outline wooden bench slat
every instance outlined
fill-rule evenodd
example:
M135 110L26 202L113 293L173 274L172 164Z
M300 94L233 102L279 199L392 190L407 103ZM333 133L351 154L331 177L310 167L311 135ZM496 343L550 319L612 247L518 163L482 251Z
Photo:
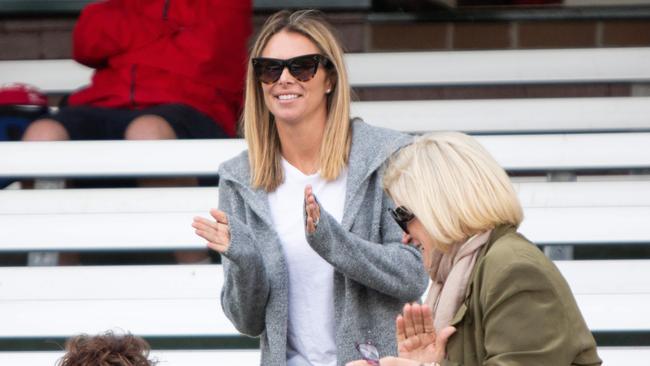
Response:
M2 240L2 250L14 251L45 250L130 250L205 249L205 241L195 235L191 225L193 217L199 215L206 216L206 212L186 212L184 213L128 213L112 214L24 215L8 215L0 216L0 225L3 229Z
M517 50L446 51L415 52L351 53L345 55L346 66L349 72L351 86L356 87L487 84L555 83L650 81L650 66L643 61L650 58L650 47L616 48ZM19 81L34 85L48 92L69 92L89 83L92 70L69 60L28 60L0 62L0 84Z
M238 336L239 334L222 312L217 292L213 299L161 299L135 300L123 299L118 296L111 300L50 300L44 299L37 301L3 301L2 308L5 313L0 315L0 322L4 325L0 331L0 337L43 337L68 336L78 333L96 334L109 329L119 329L144 336Z
M346 55L346 61L350 76L350 83L357 87L442 85L487 84L504 84L582 82L637 81L650 80L650 66L642 61L650 57L650 48L625 48L546 49L540 50L503 50L411 52L362 53Z
M217 273L222 269L217 265L207 266L205 270L192 266L83 266L75 268L57 267L0 267L2 283L0 294L0 337L24 337L67 336L81 332L94 333L115 328L141 335L172 336L195 335L236 335L237 333L220 309L219 292L223 279ZM650 329L650 317L641 316L650 305L650 290L637 271L645 273L650 266L650 260L623 260L619 261L572 261L556 262L572 288L585 319L593 331L629 331ZM609 274L608 285L599 287L604 275L590 275L597 271ZM89 290L90 283L99 289L106 289L104 294L97 290ZM177 289L187 283L191 284L187 290ZM38 283L39 278L48 281L46 286ZM620 272L622 267L629 270ZM31 272L23 281L22 277Z
M106 213L153 213L176 212L201 212L205 213L211 208L218 206L218 187L140 188L66 189L0 190L0 215L51 214Z
M57 190L0 190L0 227L4 227L0 240L0 251L61 250L142 250L203 249L206 243L195 235L190 225L194 216L206 216L210 208L218 206L217 189L213 187L201 188L189 188ZM650 231L644 223L650 215L650 181L615 181L611 182L527 182L515 184L525 212L525 218L521 231L537 244L589 244L650 243ZM102 234L89 237L88 232Z
M650 215L650 207L611 207L599 208L579 207L577 208L529 208L524 210L525 218L520 228L521 232L532 241L538 245L559 244L606 244L629 243L650 243L650 231L642 227L646 225L647 219Z
M647 363L650 358L650 347L599 347L598 350L599 355L603 361L603 365L612 366L627 366L634 365L639 366L647 364Z
M573 292L581 294L606 294L625 293L629 294L640 293L650 293L650 282L646 273L650 270L650 260L563 260L554 262L563 275L568 279Z
M54 142L0 142L0 177L59 177L128 176L215 175L220 163L235 156L246 148L245 141L238 139L226 140L168 140L146 141L76 141ZM525 171L650 168L650 150L647 143L650 139L650 133L603 133L593 134L505 135L483 136L476 137L505 169L511 171Z
M259 365L260 359L260 353L256 350L188 350L178 351L152 350L151 356L158 359L161 365L170 366L184 366L188 365L197 366L232 365L250 366ZM650 357L650 347L598 347L599 356L604 360L603 364L609 366L619 366L644 365ZM35 351L31 352L0 352L0 364L4 364L16 366L35 366L52 365L62 356L64 352L44 352Z
M184 264L183 265L75 266L43 267L8 267L0 268L0 272L4 275L0 284L0 301L32 301L49 300L53 301L78 300L105 300L120 299L129 300L164 299L201 300L210 299L219 301L219 296L223 281L223 270L221 265L194 265Z
M608 132L637 130L650 131L650 97L619 97L595 98L535 98L472 100L373 101L352 103L352 116L358 116L378 126L409 132L416 132L456 130L471 133L495 134L514 133L572 132Z
M157 350L153 349L150 354L151 358L159 360L159 365L170 366L213 366L226 365L255 366L260 365L260 360L261 356L259 350ZM33 366L54 365L57 360L63 356L64 352L44 351L34 351L30 352L25 351L21 352L0 352L0 364L16 366Z
M203 212L218 205L218 187L175 187L173 188L127 188L40 190L0 190L0 215L43 214L108 213L117 213ZM567 207L650 206L650 180L613 181L559 182L514 182L513 184L523 207Z
M650 180L623 180L617 181L606 180L600 181L556 182L514 182L513 185L524 208L576 207L616 207L620 206L633 207L645 207L650 206Z
M189 212L187 213L117 214L21 215L12 215L0 216L0 227L3 227L3 234L0 238L0 251L69 250L95 251L110 250L152 250L205 249L205 242L195 235L190 225L194 215L206 216L206 212ZM532 241L540 245L566 244L570 245L591 244L646 243L650 242L650 232L647 226L647 219L650 215L650 207L618 207L580 208L525 208L525 218L520 230ZM102 233L91 238L88 233Z

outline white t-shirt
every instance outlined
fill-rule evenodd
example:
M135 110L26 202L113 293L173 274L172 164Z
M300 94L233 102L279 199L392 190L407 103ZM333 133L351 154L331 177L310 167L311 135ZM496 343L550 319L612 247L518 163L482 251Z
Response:
M306 241L304 213L304 189L307 184L311 184L322 209L326 211L340 223L343 215L347 176L347 169L341 172L337 180L328 182L318 174L306 175L282 158L285 181L276 190L268 195L273 222L282 244L289 274L289 285L287 362L289 366L323 365L336 365L336 354L334 310L333 267L315 252Z

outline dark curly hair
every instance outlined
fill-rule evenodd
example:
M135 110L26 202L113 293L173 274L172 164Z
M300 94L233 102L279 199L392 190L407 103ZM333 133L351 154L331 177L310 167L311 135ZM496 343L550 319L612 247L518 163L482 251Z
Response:
M71 338L65 343L66 353L57 363L57 366L150 366L156 365L155 361L149 359L149 354L150 346L145 340L139 337L128 333L123 335L117 335L110 331L96 336L91 336L84 334Z

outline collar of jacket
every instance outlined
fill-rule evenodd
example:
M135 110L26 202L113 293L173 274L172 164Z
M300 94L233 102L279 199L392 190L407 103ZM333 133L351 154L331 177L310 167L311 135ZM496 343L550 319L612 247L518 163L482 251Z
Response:
M371 126L359 119L355 119L351 121L352 135L351 149L348 164L348 173L345 202L342 226L346 229L350 228L362 202L362 198L354 199L364 186L364 182L376 171L381 168L383 164L394 151L412 142L412 136L390 130ZM248 151L244 151L237 157L223 164L219 170L219 182L230 181L238 186L243 198L255 213L272 228L273 226L266 192L262 189L253 189L250 185L250 167L248 159Z
M466 290L464 302L467 304L472 293L473 288L475 280L476 272L480 262L482 260L493 245L498 239L511 232L517 231L513 225L507 224L503 224L498 226L493 229L487 242L483 247L479 253L475 264L470 277L470 281L468 286Z

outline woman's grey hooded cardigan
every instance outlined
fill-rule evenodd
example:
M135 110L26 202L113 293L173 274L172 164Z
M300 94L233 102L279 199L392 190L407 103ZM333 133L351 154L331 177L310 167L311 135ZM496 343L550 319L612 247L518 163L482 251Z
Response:
M360 121L354 121L343 218L340 224L321 208L321 217L316 232L307 236L308 243L316 252L334 267L335 328L338 366L361 357L355 348L355 342L372 341L377 347L381 356L396 355L395 318L404 303L418 300L426 288L428 281L419 252L413 247L401 244L402 232L386 210L393 205L382 189L383 164L392 152L412 141L409 136L388 130L372 127ZM231 237L229 249L223 254L224 282L221 298L223 308L227 316L241 333L260 338L263 365L286 365L287 320L288 316L288 274L282 247L272 221L266 192L262 189L253 189L250 185L250 172L247 151L220 166L219 207L228 214Z

